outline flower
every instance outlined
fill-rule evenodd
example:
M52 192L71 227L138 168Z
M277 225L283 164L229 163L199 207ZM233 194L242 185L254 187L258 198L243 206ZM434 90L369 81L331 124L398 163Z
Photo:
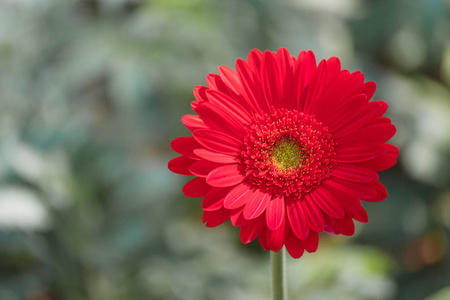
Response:
M235 71L226 66L219 66L219 75L211 74L206 77L207 85L194 88L195 101L190 104L197 115L182 116L182 123L192 132L193 136L176 138L171 144L172 149L182 155L170 161L168 167L174 173L197 176L184 186L183 191L187 197L202 197L203 221L209 227L217 226L230 219L232 224L240 228L240 238L243 243L248 243L257 237L264 250L279 251L284 245L292 257L299 258L306 251L315 252L318 246L320 232L326 231L334 234L353 235L355 229L353 221L368 222L368 216L360 201L380 202L387 197L387 191L379 181L378 172L393 167L400 151L394 146L385 143L397 132L390 119L382 116L388 107L385 101L370 101L377 87L373 81L364 82L364 75L358 71L353 73L341 69L339 58L334 57L320 62L317 66L313 51L301 51L296 59L284 47L276 52L253 50L249 53L247 60L237 59Z

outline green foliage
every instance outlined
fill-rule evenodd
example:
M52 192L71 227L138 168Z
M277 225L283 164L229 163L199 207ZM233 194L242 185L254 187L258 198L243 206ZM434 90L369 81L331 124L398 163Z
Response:
M431 296L426 298L426 300L445 300L449 298L450 298L450 287L447 287L440 290L436 293L435 293Z

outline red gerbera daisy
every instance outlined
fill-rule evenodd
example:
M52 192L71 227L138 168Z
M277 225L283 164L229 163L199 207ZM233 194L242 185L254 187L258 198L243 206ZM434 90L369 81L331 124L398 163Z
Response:
M299 258L305 251L314 252L318 245L318 233L325 231L335 234L353 235L354 231L354 220L367 223L368 217L359 200L374 202L384 200L387 196L386 188L378 181L378 172L393 166L399 153L397 147L385 143L394 135L396 130L390 119L382 116L388 108L384 101L369 101L375 92L375 82L364 82L364 75L358 71L353 73L341 69L339 58L333 57L318 64L312 51L301 51L296 59L284 47L275 52L254 50L249 53L247 61L238 58L235 71L225 66L219 66L219 74L207 75L207 86L198 86L193 90L196 100L190 105L198 115L184 115L182 121L194 136L176 138L171 145L172 149L182 155L169 162L169 170L179 174L197 176L184 186L183 191L187 197L203 197L203 220L209 228L231 219L232 225L240 227L240 235L242 243L248 243L257 237L265 250L279 251L284 245L292 257Z

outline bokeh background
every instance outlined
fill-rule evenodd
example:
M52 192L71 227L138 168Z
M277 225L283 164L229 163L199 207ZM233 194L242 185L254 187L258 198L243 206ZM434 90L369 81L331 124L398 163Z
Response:
M382 203L364 203L371 221L359 225L354 237L322 235L318 253L305 255L299 260L288 258L289 299L314 300L337 299L356 300L413 299L450 300L450 153L450 0L77 0L0 0L0 300L74 300L157 299L182 300L269 299L269 255L255 242L245 245L240 244L238 230L229 224L208 230L201 222L201 199L183 197L181 188L188 178L168 172L167 162L177 155L168 148L172 138L190 134L180 122L181 115L190 113L193 86L205 83L205 76L223 64L233 67L237 57L245 58L252 48L276 50L283 45L294 55L302 49L312 49L320 59L339 55L343 66L351 71L362 70L368 80L376 80L378 88L375 98L386 100L390 106L388 114L399 131L392 141L401 149L398 165L380 175L390 196Z

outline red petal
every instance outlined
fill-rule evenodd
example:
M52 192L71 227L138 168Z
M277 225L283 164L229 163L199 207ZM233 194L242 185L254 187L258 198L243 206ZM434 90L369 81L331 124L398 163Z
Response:
M303 243L306 251L310 253L314 252L316 251L318 247L319 239L318 233L314 231L310 231L310 233L308 237Z
M254 49L248 54L247 61L248 63L251 68L258 72L259 72L260 68L261 61L263 53L258 49Z
M327 75L326 84L328 84L332 81L337 77L338 77L341 71L341 64L339 58L335 57L332 57L327 60Z
M295 61L296 63L301 62L304 58L306 54L306 51L305 50L301 50L298 56L296 61Z
M193 93L195 97L198 101L193 101L195 102L199 102L199 103L203 102L207 102L208 101L206 97L206 91L208 88L209 87L201 86L199 85L194 88ZM192 103L191 104L192 106ZM194 110L195 112L195 109Z
M292 231L291 229L289 233L287 236L285 245L288 252L293 258L299 258L303 255L304 251L304 249L303 242L298 239Z
M264 216L260 216L260 217L247 224L243 225L240 230L240 238L242 242L242 243L246 244L254 240L261 232L264 228L265 224L265 221Z
M358 221L363 223L367 223L368 221L368 216L366 211L361 207L360 209L354 212L350 212L348 215L352 218Z
M399 149L394 145L389 144L385 144L386 153L390 154L391 155L392 155L397 158L399 155Z
M292 96L293 74L293 62L292 57L286 48L282 47L277 51L276 57L277 61L280 71L281 78L278 80L281 80L281 92L283 107L289 109L296 109L297 104L296 102L296 98Z
M312 230L317 231L315 232L320 232L324 231L324 219L322 211L320 209L315 203L309 194L303 196L303 208L307 215L309 224Z
M191 165L190 169L189 169L192 174L199 177L203 177L206 178L209 173L216 168L217 168L224 165L222 164L216 163L204 160L199 160L197 161Z
M266 237L267 245L269 249L276 252L280 251L283 246L284 245L287 234L286 225L286 218L282 218L282 223L277 229L273 231L267 228L265 231L266 231Z
M206 81L209 88L211 88L207 90L215 90L225 94L231 97L232 95L230 92L230 91L227 86L222 79L218 74L211 73L206 77ZM206 97L206 93L205 91L205 95Z
M243 212L241 208L237 208L239 209L235 209L231 210L230 219L233 226L240 227L244 225L254 221L255 220L246 220L243 216Z
M231 96L244 106L248 110L250 109L250 105L247 101L247 99L243 96L244 94L245 96L243 87L240 81L238 76L232 69L227 66L219 66L218 70L220 75L227 87Z
M245 183L243 183L238 185L231 190L226 197L224 201L224 207L228 209L236 209L241 207L247 203L251 198L253 194L253 193L249 185Z
M339 229L335 221L335 218L333 218L328 215L324 215L325 223L325 231L332 234L337 235L341 234L340 233Z
M203 146L209 149L220 153L232 155L237 155L240 151L239 147L240 147L242 143L230 136L226 134L216 131L208 129L198 129L193 134L195 139Z
M205 196L202 202L202 209L206 211L214 211L223 208L223 204L225 196L227 195L230 190L229 188L212 188Z
M207 193L212 187L205 182L207 181L203 178L196 177L185 184L182 190L185 196L190 197L204 197Z
M191 105L192 110L196 112L198 107L201 102L202 101L193 101L192 100Z
M321 93L324 86L327 74L327 64L326 60L322 60L319 64L317 71L309 87L305 101L304 112L308 114L314 115L316 111L320 111L320 109L316 109L319 105L318 97Z
M250 220L255 218L259 216L265 211L271 197L269 194L263 192L258 189L256 189L251 192L253 193L249 195L249 200L245 206L243 211L244 217L245 219Z
M385 148L385 153L379 157L376 158L372 160L364 162L359 162L358 165L369 168L377 172L385 170L395 165L397 157L399 156L399 150L396 146L389 144L384 144Z
M268 103L276 108L282 107L283 103L281 102L282 98L282 91L281 80L282 78L273 52L269 51L264 51L261 64L261 81L264 93L267 103Z
M367 184L364 184L352 182L344 180L337 178L333 178L332 182L338 184L341 188L345 189L347 192L352 193L361 198L371 198L375 197L377 193L375 189Z
M228 165L217 168L210 172L206 179L206 182L211 185L217 187L224 187L233 186L243 182L246 178L244 174L244 169L242 165L233 164L235 165Z
M340 234L346 235L347 236L351 236L354 234L355 230L355 226L352 219L351 218L346 216L347 217L345 217L341 219L335 219L336 226L338 226Z
M198 160L191 159L184 156L180 156L173 159L168 163L168 169L173 172L178 174L185 175L192 175L189 169L192 164Z
M396 160L397 157L389 154L388 153L384 153L384 154L374 159L369 161L362 162L356 163L360 166L371 169L376 172L384 171L385 170L390 168L395 165L397 161Z
M323 211L327 214L333 217L337 218L341 218L343 217L345 213L343 209L338 200L335 199L333 195L332 195L326 190L322 187L320 186L310 193L311 197L313 198L315 202L321 209Z
M344 207L347 212L351 211L355 211L359 210L362 206L360 201L355 192L349 190L331 179L327 179L320 184L333 195L340 203Z
M323 90L317 99L315 104L316 108L314 111L314 115L316 115L321 119L326 120L333 113L335 109L344 103L352 96L355 94L349 94L348 92L351 81L351 75L348 70L344 70L339 73L339 75L332 80L327 84L323 86ZM349 116L347 113L345 115Z
M265 112L270 112L269 106L263 94L259 77L247 63L241 59L237 59L236 66L237 73L242 84L244 89L247 100L256 111L259 112L262 110Z
M295 235L301 240L306 239L310 230L309 225L308 216L304 208L302 201L300 200L294 200L289 202L287 209L287 213L290 225Z
M226 113L214 104L210 103L200 103L196 110L197 112L208 127L214 130L226 133L239 139L243 138L245 136L246 132L242 124L238 120Z
M207 127L204 123L199 116L193 115L184 115L182 118L182 123L192 132L197 129L203 128L207 128Z
M347 122L350 117L360 110L363 104L367 102L366 96L362 94L359 94L352 97L342 101L338 102L334 105L328 101L324 101L323 106L319 109L317 111L316 115L317 119L326 122L327 126L330 131L337 127L339 127Z
M218 209L220 210L212 211L204 211L202 221L207 223L206 226L209 227L215 227L223 223L229 219L230 215L230 211L225 209Z
M304 54L302 58L299 56L296 67L295 66L296 71L294 73L294 95L297 95L297 111L304 111L305 100L307 93L306 88L310 83L316 71L317 67L316 60L313 52L309 50ZM298 89L295 92L295 87Z
M235 156L219 153L205 149L195 149L194 152L197 156L203 159L214 162L228 164L237 163L238 161L237 157Z
M351 73L349 79L348 77L347 86L342 90L343 92L344 98L346 98L356 94L359 94L364 82L364 76L360 71L356 71L356 72Z
M269 201L266 211L266 221L268 228L272 230L276 230L281 224L282 220L285 216L285 202L283 196L279 196Z
M269 247L267 239L267 233L265 233L269 230L266 228L262 230L262 231L258 236L258 237L260 244L264 250L269 251L267 250L272 250Z
M249 125L252 120L250 115L245 108L234 99L230 97L223 93L213 90L208 90L206 94L211 103L213 103L237 119L243 124Z
M186 156L190 158L199 158L193 153L194 149L201 148L203 147L194 139L195 138L188 136L190 137L181 137L177 138L172 141L170 147L171 145L172 150L184 156Z
M339 125L334 128L329 128L331 133L333 134L333 138L337 139L344 136L352 133L361 128L371 121L376 117L380 116L386 111L387 107L387 103L383 101L370 101L362 108L356 113L355 113L345 122L340 123Z
M350 135L347 135L337 140L339 144L354 143L367 142L384 143L393 137L396 131L395 125L388 123L381 123L379 124L375 124L368 126L362 128Z
M352 163L370 160L375 158L381 155L385 150L384 144L376 143L357 143L343 146L339 146L335 149L336 153L335 159L339 162L346 163Z
M386 199L388 195L387 191L383 184L382 185L379 181L375 181L375 182L370 183L370 187L371 186L376 189L377 194L375 197L369 198L362 198L362 200L370 202L378 202L382 201Z
M346 180L350 181L359 182L370 182L378 180L379 178L378 174L372 170L362 167L356 165L348 164L339 164L334 166L330 173L332 176Z
M367 126L379 124L391 124L392 122L390 118L381 116L378 116L373 118L365 125Z
M376 89L376 83L373 81L369 81L365 83L364 83L361 88L362 89L358 90L358 93L363 93L367 95L367 100L370 100L374 94Z
M373 116L381 116L386 112L388 108L388 104L384 101L378 100L376 101L370 101L368 104L368 106L377 104L376 105L376 108L373 109L375 113ZM371 109L368 110L371 111Z

